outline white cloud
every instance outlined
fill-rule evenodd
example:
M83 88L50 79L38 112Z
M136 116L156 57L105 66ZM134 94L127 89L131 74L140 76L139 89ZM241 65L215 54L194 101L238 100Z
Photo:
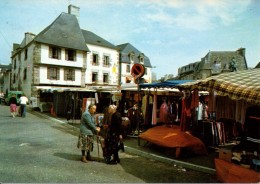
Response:
M146 7L149 13L146 13L142 18L143 21L146 22L152 21L164 27L177 27L186 29L201 30L209 30L215 28L218 24L229 25L235 22L237 18L247 7L250 3L250 0L232 0L228 1L222 0L187 0L189 1L175 0L170 1L164 0L154 0L148 1L144 0L139 4Z

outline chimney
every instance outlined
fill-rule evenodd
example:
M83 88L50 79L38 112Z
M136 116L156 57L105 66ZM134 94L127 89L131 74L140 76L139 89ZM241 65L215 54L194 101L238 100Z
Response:
M242 56L245 57L245 48L240 48L236 51Z
M35 34L28 32L26 32L25 35L25 45L26 45L34 39L35 35Z
M76 16L79 22L79 14L80 8L73 5L69 5L68 8L68 13Z

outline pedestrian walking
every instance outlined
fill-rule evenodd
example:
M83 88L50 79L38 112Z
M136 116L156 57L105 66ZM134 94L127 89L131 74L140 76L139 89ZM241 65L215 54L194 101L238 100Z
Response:
M24 93L23 93L19 100L20 101L21 115L21 116L25 118L26 116L26 107L28 103L28 99L25 95Z
M105 138L106 156L105 160L107 164L115 164L120 163L119 154L118 156L119 146L121 142L122 144L123 136L122 123L122 119L121 115L117 110L117 106L113 105L110 105L108 109L108 112L113 115L111 117L111 122L109 123L108 128L107 137ZM113 157L112 161L111 158L111 157Z
M96 105L92 104L88 106L88 111L86 111L82 114L80 128L80 134L79 134L77 147L80 149L81 149L82 154L81 161L85 163L87 163L87 161L93 161L90 154L93 150L94 144L94 134L97 134L100 130L100 128L96 126L94 119L94 117L96 110ZM87 152L87 156L86 154Z
M13 94L9 101L10 107L10 112L13 118L16 116L17 110L17 101L16 96L17 95Z

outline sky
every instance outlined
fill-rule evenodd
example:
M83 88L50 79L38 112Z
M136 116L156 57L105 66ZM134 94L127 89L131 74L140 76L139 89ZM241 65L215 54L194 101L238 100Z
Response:
M156 75L157 79L169 74L178 75L178 68L191 63L199 61L210 51L235 51L240 48L246 48L246 59L249 67L255 67L260 61L260 0L21 0L0 0L0 64L9 64L13 43L21 43L24 37L24 33L29 32L37 34L49 25L63 12L68 12L68 5L71 4L79 7L80 11L79 22L81 29L87 30L96 34L115 45L130 43L149 58L153 67L153 71Z

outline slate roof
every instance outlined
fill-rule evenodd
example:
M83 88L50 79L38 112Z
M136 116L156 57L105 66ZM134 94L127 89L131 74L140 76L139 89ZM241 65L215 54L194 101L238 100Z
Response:
M109 42L97 35L92 32L85 30L81 29L83 35L86 43L89 44L97 45L99 46L106 47L114 49L116 49L115 45L113 45L113 44Z
M12 64L5 65L1 65L0 63L0 68L4 70L11 70L12 66Z
M141 52L129 43L125 43L125 44L118 45L116 46L118 50L121 54L121 62L124 63L129 63L129 65L131 61L130 60L129 54L132 52L134 52L134 63L140 63L138 56L139 58L140 54L144 54ZM144 55L144 66L147 67L152 67L152 66L148 57Z
M260 62L254 67L256 68L260 68Z
M77 19L75 15L70 14L66 13L61 13L54 21L54 22L47 27L37 35L34 39L34 41L62 47L67 48L69 48L77 50L89 51L88 47L86 45L84 37L81 30Z

